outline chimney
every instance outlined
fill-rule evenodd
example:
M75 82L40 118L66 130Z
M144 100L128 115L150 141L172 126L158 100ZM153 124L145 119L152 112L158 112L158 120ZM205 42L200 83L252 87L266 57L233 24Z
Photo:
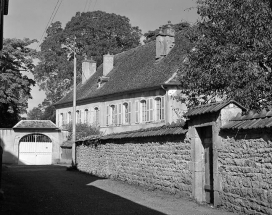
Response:
M114 55L110 55L109 53L105 55L103 55L103 76L107 76L108 73L113 69Z
M96 63L91 57L91 60L89 60L85 59L82 63L82 84L84 84L96 71Z
M160 30L157 36L156 37L156 59L159 59L167 55L171 50L174 46L175 42L175 32L172 25L170 21L168 21L168 24L162 28L160 28Z

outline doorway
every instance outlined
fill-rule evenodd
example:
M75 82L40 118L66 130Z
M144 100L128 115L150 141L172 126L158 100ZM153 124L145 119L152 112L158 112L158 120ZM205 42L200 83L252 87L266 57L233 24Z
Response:
M208 126L204 127L201 127L197 129L200 137L203 148L202 156L203 160L203 187L202 189L204 190L205 202L209 204L214 204L214 187L213 166L213 145L212 130L212 126Z

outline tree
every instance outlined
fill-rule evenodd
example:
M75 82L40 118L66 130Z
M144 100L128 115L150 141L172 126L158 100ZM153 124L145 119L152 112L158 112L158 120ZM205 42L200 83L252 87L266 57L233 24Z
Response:
M100 135L101 133L97 127L94 127L85 123L77 123L76 126L76 140L80 140L80 139L95 135ZM72 123L70 123L66 125L63 126L68 130L69 133L68 140L71 140L72 138Z
M0 127L13 127L20 119L20 114L26 113L27 103L28 99L31 98L31 86L34 86L35 82L31 79L26 76L27 75L22 75L21 71L32 72L34 68L33 59L35 57L36 51L28 47L31 44L37 40L23 39L4 39L3 46L2 54L0 64L1 71L0 76Z
M45 99L45 101L38 105L38 107L35 107L28 112L27 115L27 119L30 120L51 120L54 124L56 121L56 111L54 106L49 103Z
M155 29L157 30L149 31L148 32L144 34L145 38L146 39L142 42L146 43L156 40L156 36L159 32L159 29ZM175 31L175 32L179 32L185 29L190 27L190 24L188 22L180 21L182 22L173 25L173 27ZM162 28L163 28L167 25L163 25Z
M34 107L34 108L30 110L27 114L27 119L30 120L41 120L42 114L43 114L41 109L38 107Z
M184 64L180 67L179 74L184 96L181 100L186 101L191 105L196 105L202 103L206 103L213 99L219 98L224 99L234 99L240 102L248 108L253 109L257 109L266 108L272 104L271 94L272 92L272 79L271 75L272 57L272 20L271 1L265 0L258 1L246 0L198 0L198 13L201 17L201 21L197 23L197 31L189 32L188 36L194 44L194 48L189 52Z
M73 70L72 56L67 58L71 50L63 47L73 47L76 43L77 58L78 62L82 61L86 55L89 59L92 55L98 66L102 63L102 56L107 53L116 54L138 46L140 43L141 32L138 27L132 27L128 18L123 16L97 11L93 12L81 13L78 12L66 25L64 29L61 26L61 22L55 22L48 28L46 37L41 46L41 51L39 54L40 61L35 70L35 78L41 89L45 91L47 99L52 103L56 102L64 96L71 88L72 84ZM81 71L81 63L77 63L77 71ZM78 72L77 77L77 81L81 80L81 72Z

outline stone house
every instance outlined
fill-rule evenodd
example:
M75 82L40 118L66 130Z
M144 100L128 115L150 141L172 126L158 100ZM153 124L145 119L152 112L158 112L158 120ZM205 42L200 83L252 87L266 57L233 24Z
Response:
M179 93L179 83L177 79L177 71L179 66L183 61L186 54L186 50L191 48L189 41L181 34L175 34L171 24L170 23L157 35L156 40L130 50L114 55L107 54L103 56L103 64L97 68L95 60L84 60L82 64L82 82L77 85L77 101L76 122L86 123L100 127L101 131L105 134L116 132L135 130L142 128L161 126L167 123L175 122L180 119L186 110L186 106L173 98ZM59 127L72 122L72 105L73 93L70 92L55 104L56 110L56 122Z

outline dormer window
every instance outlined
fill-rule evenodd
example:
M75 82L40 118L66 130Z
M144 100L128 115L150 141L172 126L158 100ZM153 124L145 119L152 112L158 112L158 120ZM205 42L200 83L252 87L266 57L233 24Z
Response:
M109 81L109 77L104 76L100 76L102 77L99 77L98 82L97 88L98 86L98 88L102 87L103 84Z

